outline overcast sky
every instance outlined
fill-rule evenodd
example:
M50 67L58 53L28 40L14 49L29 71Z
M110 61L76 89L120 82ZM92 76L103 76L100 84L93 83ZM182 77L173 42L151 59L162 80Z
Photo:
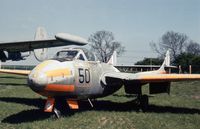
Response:
M126 53L118 60L118 64L132 64L139 60L143 59L145 57L156 57L157 55L151 49L149 45L150 41L158 42L162 35L167 31L172 30L176 32L184 33L190 37L193 40L200 43L200 0L31 0L0 0L0 41L3 42L7 41L30 40L34 38L35 31L38 26L42 26L45 27L50 37L52 37L59 32L65 32L81 36L87 39L91 34L99 30L107 30L113 32L117 41L119 41L126 47ZM31 64L35 63L35 58L31 57L26 60L28 61L17 62L17 64ZM16 62L10 62L10 61L5 64L16 64ZM55 51L50 51L51 55L59 49L55 49Z

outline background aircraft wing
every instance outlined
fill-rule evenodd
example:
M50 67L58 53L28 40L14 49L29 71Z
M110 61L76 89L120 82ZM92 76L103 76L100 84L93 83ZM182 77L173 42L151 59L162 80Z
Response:
M24 41L10 42L0 43L0 51L7 51L12 52L21 51L19 52L31 51L35 49L47 48L52 47L64 46L69 45L86 45L88 41L80 37L72 35L65 33L60 33L55 36L55 39L42 39L40 40Z
M19 51L23 52L27 51L31 51L35 49L45 48L49 47L53 47L63 45L63 43L59 41L55 40L57 39L53 39L51 40L40 40L36 41L38 40L28 41L22 41L12 42L0 43L0 50L7 51L16 52L14 51Z

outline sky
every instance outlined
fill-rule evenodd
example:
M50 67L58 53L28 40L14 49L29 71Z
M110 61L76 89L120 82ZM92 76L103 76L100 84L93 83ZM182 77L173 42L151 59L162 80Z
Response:
M173 31L186 34L190 39L200 43L200 0L15 0L0 0L0 42L27 40L33 40L36 28L40 26L44 27L48 33L49 37L53 38L56 33L63 32L77 35L88 39L89 36L99 30L105 30L113 32L115 39L125 46L126 52L122 56L118 58L118 64L121 65L132 64L146 57L157 57L157 53L153 52L149 45L150 42L158 42L163 34L168 31ZM24 61L15 62L9 61L3 64L38 64L32 55ZM61 48L57 48L55 49L49 49L49 55L52 55Z

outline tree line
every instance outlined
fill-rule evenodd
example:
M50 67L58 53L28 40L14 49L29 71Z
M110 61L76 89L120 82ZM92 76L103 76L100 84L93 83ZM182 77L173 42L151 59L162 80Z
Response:
M171 56L171 64L177 66L181 65L182 69L182 72L188 72L189 70L189 64L190 66L191 64L193 73L200 73L200 44L190 39L189 38L186 34L181 33L172 31L167 31L169 32L164 33L161 38L158 42L150 42L150 46L154 52L155 52L159 55L158 56L157 58L146 58L140 61L136 62L136 64L149 64L151 60L151 64L153 65L156 65L161 64L162 61L167 50L170 50Z
M179 66L180 64L182 67L182 71L184 72L188 72L189 70L189 65L192 65L193 73L200 73L200 44L190 39L189 38L186 34L172 31L168 31L162 35L158 42L150 42L150 46L154 52L158 54L158 58L145 58L142 60L135 63L137 65L150 65L148 64L157 65L161 65L162 62L164 57L167 50L170 50L171 55L171 65ZM125 47L118 41L116 41L113 33L109 31L101 30L103 31L98 31L90 35L91 36L87 39L90 43L91 51L95 52L99 60L103 62L107 62L110 58L113 52L117 51L118 56L123 54L125 51Z

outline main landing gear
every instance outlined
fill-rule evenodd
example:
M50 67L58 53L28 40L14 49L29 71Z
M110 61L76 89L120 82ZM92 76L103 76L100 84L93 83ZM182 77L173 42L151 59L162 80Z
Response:
M148 109L149 103L149 99L147 95L143 95L139 94L137 97L137 99L140 109L142 109L142 111L146 111Z

